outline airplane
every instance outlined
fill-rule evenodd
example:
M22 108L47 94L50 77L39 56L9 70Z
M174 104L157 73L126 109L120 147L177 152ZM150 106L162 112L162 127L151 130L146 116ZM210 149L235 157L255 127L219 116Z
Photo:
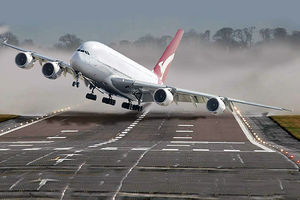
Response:
M160 58L152 71L148 69L102 43L91 41L84 42L73 54L69 64L60 60L47 57L36 52L24 49L10 44L5 40L0 43L5 46L12 48L20 52L15 56L15 62L18 67L24 69L29 69L33 67L35 62L38 61L42 67L42 74L49 79L58 79L62 74L66 75L68 73L72 74L75 80L72 84L73 87L79 87L79 80L83 80L85 84L92 91L86 94L86 98L90 100L96 101L97 97L93 90L97 89L102 94L108 95L108 97L103 97L102 102L111 105L115 105L116 101L113 96L121 97L128 100L122 103L121 107L130 110L142 111L144 103L154 102L162 106L167 106L173 103L184 102L192 103L196 108L199 103L205 103L208 111L213 114L222 114L227 108L233 112L234 103L237 103L282 111L291 111L284 108L260 104L231 98L173 87L164 84L166 79L169 68L174 58L176 50L180 42L184 32L182 29L178 29L174 37Z

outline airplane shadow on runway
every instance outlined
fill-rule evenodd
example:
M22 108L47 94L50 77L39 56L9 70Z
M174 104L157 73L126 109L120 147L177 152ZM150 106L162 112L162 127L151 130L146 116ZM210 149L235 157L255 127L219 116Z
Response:
M137 112L131 111L133 112L117 113L110 113L88 112L78 112L72 111L74 112L67 112L49 119L46 122L50 124L59 122L63 125L72 125L70 124L85 125L93 123L108 125L113 125L119 123L126 122L130 123L137 119L141 114ZM195 120L199 119L222 118L228 118L229 116L228 114L217 116L212 115L208 113L193 112L189 113L170 112L166 113L162 112L152 112L143 120L184 120Z

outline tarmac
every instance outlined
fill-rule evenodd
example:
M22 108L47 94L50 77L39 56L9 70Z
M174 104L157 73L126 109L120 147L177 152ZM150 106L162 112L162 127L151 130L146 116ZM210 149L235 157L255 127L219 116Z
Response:
M26 120L32 120L36 117L23 119L24 122L17 121L10 121L0 125L0 130L11 126L13 130L16 124L25 123L20 128L14 131L5 131L0 134L0 198L13 199L185 199L284 199L289 198L300 199L300 177L299 166L275 149L254 142L252 137L231 113L227 113L217 116L196 112L175 112L161 113L155 112L137 113L133 112L123 113L107 113L69 112L71 111L40 119L34 123L26 125ZM263 126L255 127L264 133Z

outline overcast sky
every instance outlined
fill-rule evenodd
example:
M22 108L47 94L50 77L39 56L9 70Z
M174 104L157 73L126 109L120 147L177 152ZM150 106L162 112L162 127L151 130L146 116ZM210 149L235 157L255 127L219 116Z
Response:
M56 42L60 36L66 33L74 33L84 40L96 40L107 43L124 39L132 40L149 33L155 36L160 36L166 34L173 35L178 28L182 28L186 30L193 29L203 32L207 29L214 31L222 27L229 26L234 28L251 26L262 27L275 27L279 26L284 27L290 30L300 30L300 0L181 0L122 0L118 1L112 0L107 1L95 0L71 0L67 1L59 0L28 0L24 1L16 0L1 0L0 23L9 25L10 29L14 33L21 39L30 38L39 43L51 44Z

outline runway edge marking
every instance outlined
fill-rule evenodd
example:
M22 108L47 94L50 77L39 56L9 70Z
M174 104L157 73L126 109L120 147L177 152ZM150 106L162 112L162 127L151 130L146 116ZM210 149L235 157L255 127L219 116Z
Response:
M263 149L268 152L277 152L263 145L258 143L254 138L247 128L246 128L244 124L241 120L237 115L234 109L233 112L232 111L234 117L238 123L243 132L249 141L253 144Z
M55 116L57 115L50 115L52 116L44 117L42 118L33 122L26 124L22 126L20 126L16 128L10 130L2 133L1 132L0 137L7 134L15 131L26 127L37 123L50 118Z

